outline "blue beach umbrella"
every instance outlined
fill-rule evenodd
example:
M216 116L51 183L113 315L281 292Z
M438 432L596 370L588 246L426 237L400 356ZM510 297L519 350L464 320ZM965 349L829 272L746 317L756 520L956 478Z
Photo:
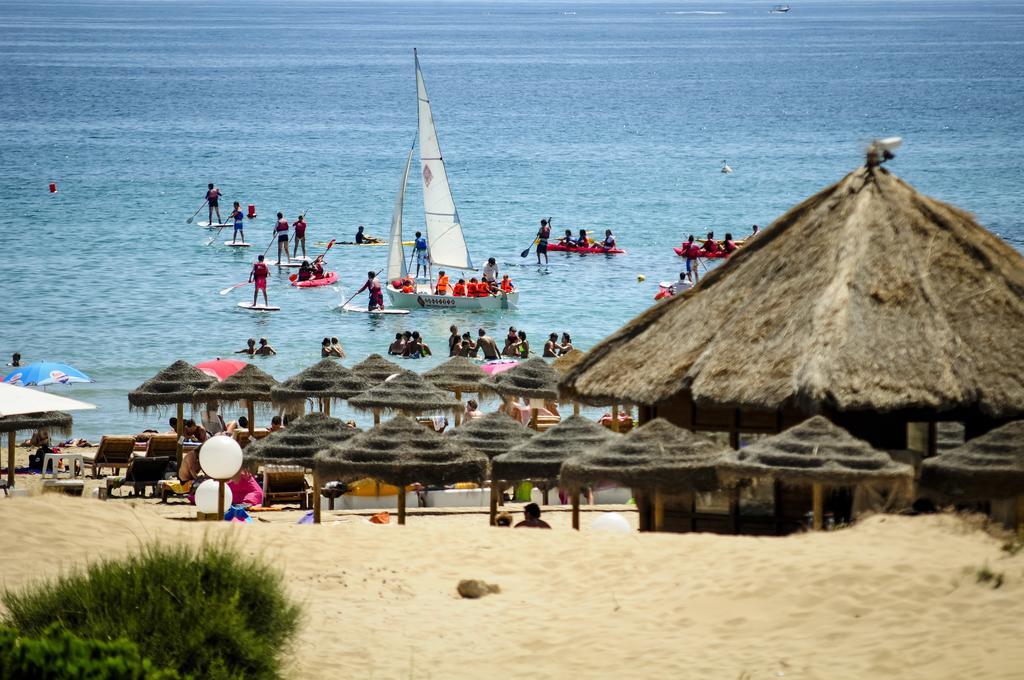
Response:
M73 367L65 364L52 362L38 362L23 367L19 367L4 377L2 382L19 386L44 386L54 384L89 383L94 382L90 377Z

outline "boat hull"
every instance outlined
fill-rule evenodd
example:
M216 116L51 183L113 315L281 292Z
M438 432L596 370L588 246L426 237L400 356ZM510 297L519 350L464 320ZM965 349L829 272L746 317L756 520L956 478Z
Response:
M449 309L471 311L498 310L517 307L519 292L483 297L457 297L450 295L435 295L424 292L406 293L388 288L387 291L392 307L403 309Z

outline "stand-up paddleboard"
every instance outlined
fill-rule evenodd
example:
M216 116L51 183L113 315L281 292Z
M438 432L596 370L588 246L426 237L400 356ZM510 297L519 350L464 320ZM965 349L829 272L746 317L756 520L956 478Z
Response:
M246 309L250 311L261 312L265 312L280 311L281 308L277 306L273 306L257 304L255 305L248 302L240 302L236 304L240 308Z
M267 261L266 264L281 267L292 267L296 268L301 267L303 262L311 262L310 258L302 258L298 259L291 259L288 261Z
M233 223L211 223L208 221L201 221L196 223L197 226L201 228L212 229L217 229L229 227L233 227Z
M251 247L253 244L245 242L237 241L239 242L225 241L223 245L230 247Z
M347 304L342 306L343 311L377 315L388 315L392 314L401 315L408 314L410 310L389 308L385 309L369 310L363 307L352 304Z

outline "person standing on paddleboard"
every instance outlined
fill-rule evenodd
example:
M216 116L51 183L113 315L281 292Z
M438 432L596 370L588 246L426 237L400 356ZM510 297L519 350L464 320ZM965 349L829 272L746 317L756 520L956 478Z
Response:
M277 221L274 231L277 236L278 245L277 254L277 264L280 265L289 261L288 242L289 222L283 217L283 213L277 212ZM283 250L283 261L282 258L282 248Z
M269 275L269 270L264 261L264 255L259 255L257 261L254 265L250 273L249 281L255 284L254 291L253 306L257 306L257 297L260 290L263 290L264 305L269 306L267 295L267 279Z
M542 219L540 223L540 228L537 233L536 238L538 241L536 250L538 266L541 263L541 256L543 253L544 259L544 264L548 263L547 247L551 231L551 218L546 219Z
M292 225L293 231L293 253L291 257L296 258L300 241L302 246L303 258L306 258L306 251L305 232L307 224L304 219L304 215L300 214L297 219Z
M420 278L420 270L422 266L424 276L429 277L428 260L428 246L427 239L423 237L421 232L417 231L415 234L414 251L416 256L416 277Z
M238 240L239 235L241 235L241 242L245 243L244 230L244 216L240 208L240 203L237 201L233 203L233 211L230 216L234 224L234 229L232 243L240 242Z
M363 285L355 294L358 294L365 290L369 290L369 296L368 311L383 310L383 294L379 282L376 278L375 272L369 271L367 280Z
M209 226L214 226L213 217L214 211L216 211L217 219L217 224L221 223L221 215L219 211L219 199L222 195L220 190L213 183L209 183L206 198L208 204L209 216L208 218Z

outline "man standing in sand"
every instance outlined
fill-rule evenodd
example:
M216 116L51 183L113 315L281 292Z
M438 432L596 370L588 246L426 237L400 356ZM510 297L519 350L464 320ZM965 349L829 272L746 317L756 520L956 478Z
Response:
M500 358L500 354L494 340L486 332L484 328L479 328L478 333L478 340L476 344L477 349L483 352L483 356L485 360L496 360Z
M222 195L221 191L213 183L209 183L206 198L208 205L209 214L208 221L210 226L214 225L213 217L214 211L216 211L217 219L217 224L221 223L221 216L219 210L219 199Z
M514 528L536 528L551 529L550 525L539 517L542 515L539 507L536 503L528 503L524 509L524 520L516 524Z

